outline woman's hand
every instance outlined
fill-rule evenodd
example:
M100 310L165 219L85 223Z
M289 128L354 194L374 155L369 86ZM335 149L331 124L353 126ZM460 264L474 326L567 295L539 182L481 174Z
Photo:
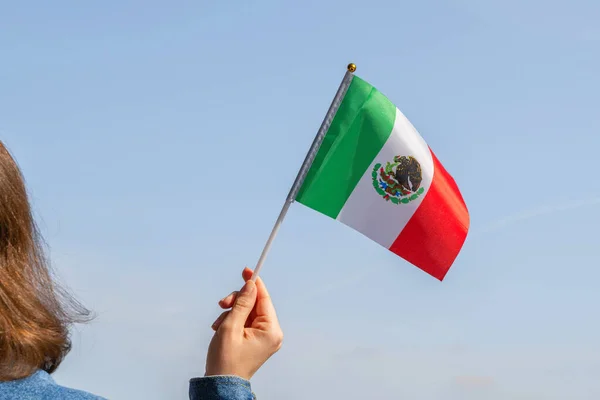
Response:
M262 365L276 352L280 349L283 339L283 333L279 325L275 310L265 286L259 277L255 283L250 280L253 271L247 268L243 272L243 277L246 282L239 292L234 292L218 302L222 309L231 309L223 312L214 323L212 327L216 332L209 346L206 365L206 376L223 375L233 375L249 380Z

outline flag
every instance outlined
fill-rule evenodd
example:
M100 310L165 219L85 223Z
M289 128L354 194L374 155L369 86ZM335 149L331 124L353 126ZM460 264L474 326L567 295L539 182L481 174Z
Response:
M469 213L456 183L414 127L395 105L371 85L358 77L352 75L352 79L301 187L296 196L296 201L347 225L441 281L456 258L466 238L469 226Z

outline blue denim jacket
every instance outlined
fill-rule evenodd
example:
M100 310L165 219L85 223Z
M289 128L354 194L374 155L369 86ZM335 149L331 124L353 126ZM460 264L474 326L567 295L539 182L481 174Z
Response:
M101 397L84 392L57 385L49 374L43 371L37 371L32 375L23 379L5 382L0 382L0 400L106 400ZM216 376L214 377L194 378L190 380L190 387L189 394L190 400L255 400L248 381L232 376Z
M255 400L256 398L251 389L250 382L241 378L234 376L215 376L211 377L195 378L190 380L190 385L189 394L190 400Z
M52 378L47 372L39 370L30 376L23 379L5 382L0 382L0 399L5 400L86 400L103 400L103 398L84 392L57 385Z

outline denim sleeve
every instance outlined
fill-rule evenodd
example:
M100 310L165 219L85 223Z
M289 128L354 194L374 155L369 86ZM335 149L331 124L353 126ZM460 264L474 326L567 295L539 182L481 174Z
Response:
M252 392L250 382L241 378L234 376L209 376L211 377L194 378L190 380L189 396L190 400L255 400L256 398Z

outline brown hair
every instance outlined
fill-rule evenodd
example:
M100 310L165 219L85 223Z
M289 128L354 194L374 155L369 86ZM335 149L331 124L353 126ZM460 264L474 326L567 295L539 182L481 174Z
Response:
M56 369L70 349L69 328L74 322L86 322L91 314L56 283L53 277L48 261L45 256L45 247L32 215L23 177L18 165L0 140L0 382L26 377L39 368L50 373Z

